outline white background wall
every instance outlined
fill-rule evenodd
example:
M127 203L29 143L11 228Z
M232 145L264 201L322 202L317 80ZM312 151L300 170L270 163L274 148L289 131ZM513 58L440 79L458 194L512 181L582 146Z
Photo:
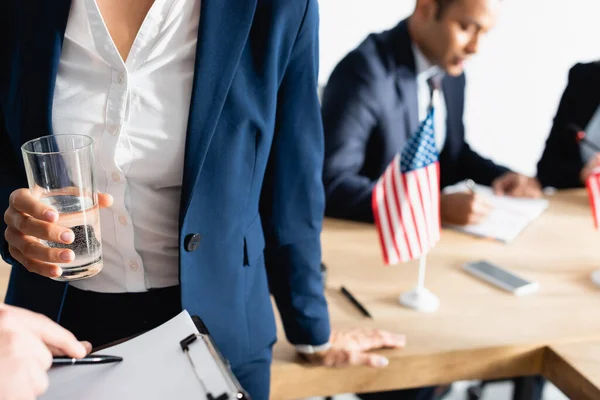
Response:
M534 174L536 164L551 126L552 120L565 85L569 68L577 62L600 59L600 0L504 0L497 27L488 35L480 47L481 52L467 65L467 102L465 121L468 141L480 153L520 172ZM320 83L325 84L332 70L340 59L363 40L368 33L388 29L411 13L415 4L415 0L320 0L321 27L320 36Z

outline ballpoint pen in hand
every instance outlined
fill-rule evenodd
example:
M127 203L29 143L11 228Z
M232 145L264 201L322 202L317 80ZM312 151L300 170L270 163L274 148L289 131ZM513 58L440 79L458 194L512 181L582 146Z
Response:
M79 359L67 357L53 357L52 366L69 365L79 365L102 364L120 362L124 359L121 357L106 355L90 355Z

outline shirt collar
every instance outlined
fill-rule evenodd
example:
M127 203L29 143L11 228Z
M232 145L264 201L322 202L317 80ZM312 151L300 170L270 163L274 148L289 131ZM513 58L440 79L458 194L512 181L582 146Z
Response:
M425 56L415 43L413 41L412 46L414 55L416 72L418 79L425 81L432 77L436 75L441 75L442 70L437 66L431 63Z

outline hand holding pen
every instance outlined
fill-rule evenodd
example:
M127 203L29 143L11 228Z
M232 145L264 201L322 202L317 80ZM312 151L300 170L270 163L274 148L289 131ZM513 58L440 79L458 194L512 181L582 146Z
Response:
M477 186L473 180L466 180L467 190L453 193L445 193L440 196L440 209L442 222L457 225L465 225L482 223L492 210L491 204L482 196L477 193Z
M44 316L27 310L0 304L0 386L3 398L36 398L46 391L48 383L47 369L51 367L54 355L63 354L75 358L81 358L91 351L91 345L86 342L79 342L73 334Z

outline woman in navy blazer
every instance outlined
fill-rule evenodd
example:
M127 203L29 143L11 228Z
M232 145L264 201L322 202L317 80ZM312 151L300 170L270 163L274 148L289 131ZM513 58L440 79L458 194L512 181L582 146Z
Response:
M318 6L315 0L203 0L201 6L196 62L186 141L179 224L179 294L180 306L203 319L240 381L255 399L268 399L271 348L276 338L275 322L268 287L277 302L287 337L315 362L333 364L351 359L367 364L385 364L385 360L374 355L348 356L349 335L337 335L331 345L328 312L323 290L320 237L324 206L324 193L322 184L323 136L316 88L318 64ZM0 209L8 209L9 230L32 234L19 223L25 218L16 203L23 205L27 184L19 147L30 139L52 133L52 99L71 0L2 0L0 10ZM19 261L32 260L26 253L9 251L9 242L0 240L3 259L13 265L6 302L40 312L60 322L68 285L28 271ZM144 329L139 316L116 315L101 331L102 338L127 335L118 322L130 324L130 334ZM356 336L366 348L400 345L401 338L364 331ZM73 324L92 323L94 316L84 311ZM16 191L22 198L9 204L9 196ZM30 217L39 225L42 213ZM166 312L154 325L172 316ZM337 358L341 350L346 356Z

